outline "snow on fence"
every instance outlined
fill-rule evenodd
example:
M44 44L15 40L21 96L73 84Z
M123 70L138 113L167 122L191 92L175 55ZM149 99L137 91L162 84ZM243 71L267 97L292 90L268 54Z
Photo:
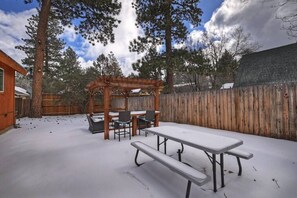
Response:
M160 120L165 121L197 125L206 127L240 132L245 133L277 138L286 139L297 141L297 84L282 84L278 85L267 85L221 90L172 94L160 95L160 112L161 110ZM136 97L128 99L128 110L154 109L154 100L152 96L146 97ZM121 106L123 103L123 99L114 99L111 106Z

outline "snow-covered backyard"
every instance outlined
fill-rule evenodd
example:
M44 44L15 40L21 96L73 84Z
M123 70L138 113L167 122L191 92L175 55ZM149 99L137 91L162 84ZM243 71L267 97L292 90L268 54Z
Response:
M180 198L185 196L187 180L141 153L139 157L139 162L147 162L138 168L134 162L136 149L129 144L133 141L140 140L156 148L156 136L152 135L144 136L144 135L132 137L132 139L124 138L119 142L113 139L113 133L110 134L110 140L103 140L103 134L91 134L88 130L88 123L85 115L75 115L71 116L45 117L39 119L23 118L17 121L21 128L13 129L0 136L0 198L110 198L150 198ZM242 176L237 176L238 167L235 157L225 155L225 187L220 189L220 179L218 170L218 192L214 194L212 181L200 187L192 183L191 197L212 198L212 197L231 198L297 198L297 142L255 136L226 131L210 129L195 126L161 122L160 126L171 125L178 125L185 128L237 138L243 140L242 149L253 153L254 157L249 160L242 160L243 172ZM206 156L202 151L186 146L182 156L183 160L199 170L211 176L212 174L211 164ZM167 149L167 153L177 159L177 150L181 146L169 140Z

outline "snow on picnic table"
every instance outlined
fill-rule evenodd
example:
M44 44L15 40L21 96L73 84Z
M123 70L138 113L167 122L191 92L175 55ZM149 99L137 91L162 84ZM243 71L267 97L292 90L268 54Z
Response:
M185 179L140 152L139 157L139 162L147 162L139 168L133 163L136 149L129 144L133 141L141 141L156 148L156 136L150 134L147 138L143 135L132 137L132 141L125 137L119 142L113 139L113 133L110 134L110 140L103 140L103 133L91 134L88 130L88 123L85 115L74 115L70 116L44 117L39 119L23 118L18 121L21 128L13 129L0 136L0 198L14 198L18 197L27 198L42 197L75 198L85 197L92 198L105 197L118 198L148 197L161 198L168 197L173 198L184 197L187 183ZM297 198L297 142L262 137L221 130L217 130L188 125L161 122L160 126L178 126L184 128L232 137L243 140L242 149L253 153L254 157L249 160L242 160L243 172L242 176L237 176L238 168L236 160L233 156L225 155L225 187L220 189L220 179L218 170L218 193L213 193L212 181L200 187L193 183L190 197L196 197L211 198L215 197L230 198L260 198L264 197L271 198ZM182 156L183 161L187 162L197 169L211 176L212 174L211 164L205 154L200 150L185 146L185 150ZM167 153L177 158L177 150L181 145L170 140L167 144Z

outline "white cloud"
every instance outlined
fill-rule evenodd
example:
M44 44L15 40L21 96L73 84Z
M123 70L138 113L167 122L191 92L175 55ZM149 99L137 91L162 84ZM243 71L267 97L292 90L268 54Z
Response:
M93 65L93 61L91 60L86 61L84 58L80 57L79 56L78 61L79 61L82 68L84 68L84 69L89 67Z
M173 45L173 48L176 49L181 49L187 45L184 43L177 43Z
M273 6L277 0L269 1L265 2L261 1L248 0L244 1L234 0L225 0L222 4L220 8L215 11L210 21L205 24L205 27L207 31L220 33L224 32L228 32L239 26L243 27L244 31L247 33L251 33L251 36L263 46L261 50L267 49L284 45L289 44L294 42L294 40L288 38L286 31L282 29L282 21L277 19L276 16L277 7L273 7ZM292 7L291 9L297 9Z
M22 60L25 56L24 52L15 48L15 46L23 44L22 38L27 38L25 25L29 24L28 23L27 19L37 12L36 9L32 9L26 11L17 13L11 12L5 12L2 10L0 10L0 19L1 17L0 24L0 44L1 50L11 57L20 64L21 64L21 58Z
M203 32L202 30L195 30L191 32L189 36L189 37L191 44L193 44L197 43L197 42L202 40Z
M64 27L64 31L61 37L62 38L70 42L74 42L78 37L78 36L75 32L73 24L72 26L69 27L69 26Z
M138 59L141 58L141 55L137 55L137 53L133 53L129 52L129 42L141 34L141 30L135 26L136 14L134 10L131 5L132 0L122 0L122 9L119 18L121 22L118 27L119 28L114 29L115 37L115 43L111 43L104 47L101 43L98 43L94 46L88 43L88 41L80 37L79 39L82 39L82 42L79 48L74 47L79 56L83 57L87 62L95 60L99 55L103 53L103 54L108 55L112 51L120 63L124 75L129 75L133 70L131 65ZM70 33L73 32L69 30Z

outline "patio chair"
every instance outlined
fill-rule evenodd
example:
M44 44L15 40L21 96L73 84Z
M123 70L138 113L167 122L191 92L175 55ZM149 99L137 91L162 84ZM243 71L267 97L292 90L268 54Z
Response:
M140 136L141 129L147 128L151 127L152 123L153 125L155 121L155 111L153 110L147 110L145 116L140 116L138 119L138 126L139 134ZM145 131L145 136L147 136L147 134Z
M104 131L104 119L102 118L94 118L93 116L89 115L87 115L87 117L89 124L89 131L93 132L92 133L92 134L96 133L100 133Z
M129 139L131 139L131 112L129 111L121 111L123 112L119 112L119 116L118 120L115 120L114 123L114 140L117 134L120 142L120 137L122 134L125 138L127 133L129 135ZM129 131L126 131L126 129L128 126ZM120 130L123 129L123 131Z

